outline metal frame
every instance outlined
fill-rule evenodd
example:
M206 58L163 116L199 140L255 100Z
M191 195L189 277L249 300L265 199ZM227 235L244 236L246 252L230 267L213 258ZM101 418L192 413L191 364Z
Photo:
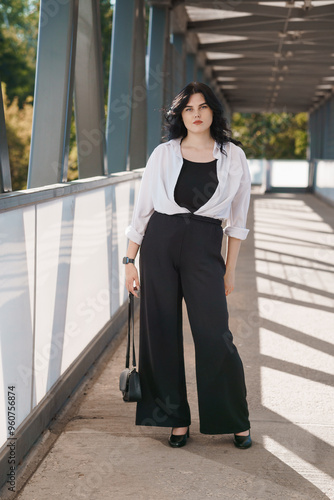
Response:
M106 133L107 139L107 151L108 173L126 170L128 161L132 94L133 70L133 53L136 0L116 0L114 10L111 49L111 62L109 83L108 112Z
M147 135L147 99L145 62L146 50L145 23L145 0L136 0L135 34L133 42L134 43L133 52L133 71L132 94L131 117L130 133L129 156L129 160L128 164L130 170L138 168L144 167L146 163Z
M72 393L78 390L78 385L83 383L88 379L91 374L90 370L106 348L111 344L112 349L118 341L125 333L124 327L127 317L127 302L121 306L116 314L94 338L71 365L59 378L52 388L38 405L31 412L15 431L16 447L16 463L20 463L34 444L40 437L43 431L47 428L55 414L60 411L69 400ZM0 451L0 487L4 485L7 480L8 462L10 450L6 444ZM139 301L136 305L136 311L139 305Z
M100 12L99 3L94 0L80 0L79 9L75 66L74 96L75 104L76 136L78 152L78 162L79 178L84 178L107 174L106 142L105 137L105 116L104 101L102 55Z
M41 186L67 180L68 152L72 109L75 52L76 48L78 8L78 0L70 0L57 5L57 11L51 16L47 0L41 0L41 12L39 26L34 103L33 123L28 178L28 188Z
M150 155L153 150L161 141L162 117L160 111L165 101L165 92L164 83L166 79L167 49L167 43L169 43L167 37L169 24L168 19L169 12L168 6L162 6L152 5L150 9L148 51L147 91L147 102L148 118L147 127L147 151Z
M73 181L68 183L63 183L39 187L33 190L25 191L16 191L11 193L0 195L0 210L1 212L14 209L20 207L31 205L53 199L77 193L90 191L100 187L104 187L122 182L127 182L130 180L140 179L142 175L142 169L138 169L130 172L115 173L107 177L99 177L82 180Z

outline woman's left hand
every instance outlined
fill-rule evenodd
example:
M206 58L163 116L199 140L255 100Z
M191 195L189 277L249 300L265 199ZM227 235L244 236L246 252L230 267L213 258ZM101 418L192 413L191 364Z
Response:
M224 276L225 294L226 296L230 294L234 290L235 278L235 270L233 269L229 269L227 268Z

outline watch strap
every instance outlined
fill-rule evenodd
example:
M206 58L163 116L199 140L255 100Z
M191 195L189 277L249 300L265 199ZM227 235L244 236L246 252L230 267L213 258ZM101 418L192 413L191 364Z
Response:
M123 264L126 264L130 263L134 264L135 263L135 259L132 259L128 257L123 257Z

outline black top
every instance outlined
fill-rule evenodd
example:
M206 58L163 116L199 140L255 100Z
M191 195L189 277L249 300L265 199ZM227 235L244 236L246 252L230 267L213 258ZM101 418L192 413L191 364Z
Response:
M217 171L216 167L217 161L216 159L205 163L199 163L184 159L183 163L174 191L174 198L176 203L180 206L185 207L192 212L195 212L211 198L216 189L218 184Z

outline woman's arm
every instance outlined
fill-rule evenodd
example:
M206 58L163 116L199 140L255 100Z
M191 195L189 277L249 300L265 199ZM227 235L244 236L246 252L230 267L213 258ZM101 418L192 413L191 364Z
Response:
M137 268L134 264L129 263L125 265L125 282L127 290L138 298L139 298L135 290L139 290L140 286ZM139 250L140 245L130 240L129 242L126 256L134 260ZM133 285L135 281L135 286Z
M241 244L241 240L233 237L229 236L227 242L226 267L226 272L224 277L225 291L226 296L230 294L234 290L235 280L235 271L238 257Z

